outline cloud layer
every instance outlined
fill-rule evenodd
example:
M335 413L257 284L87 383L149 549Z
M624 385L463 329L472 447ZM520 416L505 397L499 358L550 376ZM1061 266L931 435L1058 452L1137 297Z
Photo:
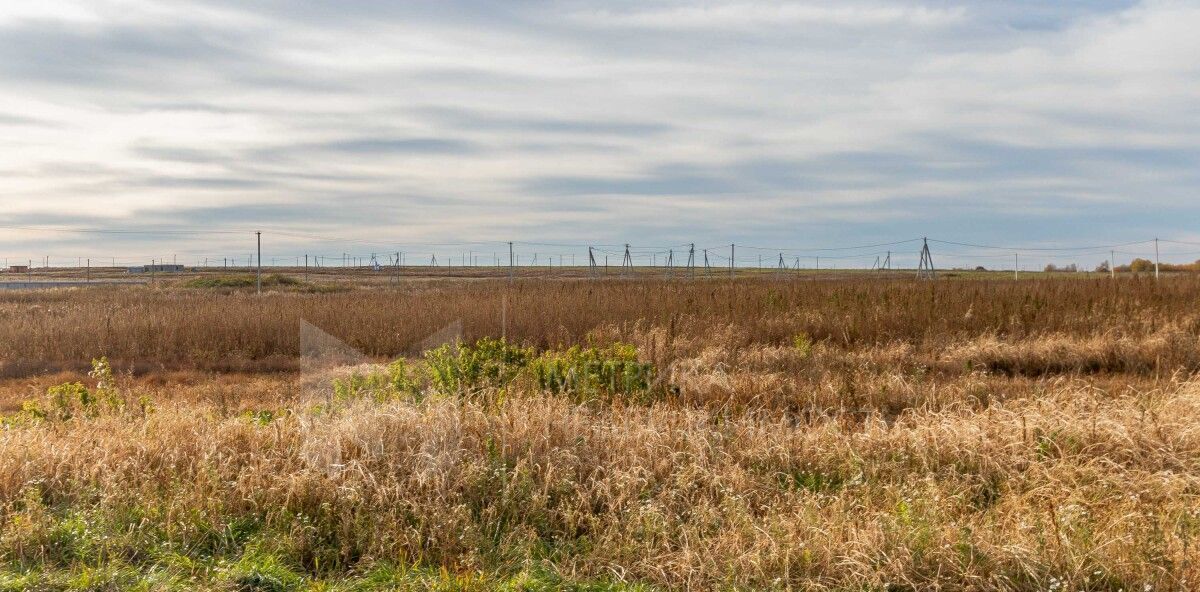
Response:
M0 7L0 227L0 252L13 258L157 255L220 256L251 247L244 235L102 236L19 230L14 227L277 229L270 248L281 257L312 251L440 250L434 243L505 241L671 245L682 243L838 246L929 236L997 244L1108 244L1153 237L1195 238L1200 198L1200 6L1177 2L1007 3L785 2L517 2L115 1L24 3Z

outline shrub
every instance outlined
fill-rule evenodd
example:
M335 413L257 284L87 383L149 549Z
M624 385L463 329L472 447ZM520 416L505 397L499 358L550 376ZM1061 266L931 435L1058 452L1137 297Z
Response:
M602 348L574 346L564 351L549 351L534 360L531 367L540 388L556 394L568 394L577 400L606 399L615 396L645 398L651 391L654 365L638 362L636 346L618 343Z
M528 364L533 355L533 348L524 348L510 344L506 340L484 337L472 344L460 344L448 345L426 352L425 358L433 387L444 393L464 393L490 387L501 388L510 383Z

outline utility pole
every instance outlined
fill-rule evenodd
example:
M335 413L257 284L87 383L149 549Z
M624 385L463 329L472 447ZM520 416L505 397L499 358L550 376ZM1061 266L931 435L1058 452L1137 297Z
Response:
M261 295L262 283L262 263L261 240L261 231L256 231L257 253L257 264L256 285L257 293Z
M1154 241L1155 245L1155 276L1156 282L1159 278L1159 239L1155 237Z
M1115 279L1115 249L1110 252L1110 279Z
M689 278L694 278L695 264L695 250L694 243L690 243L689 247L688 264Z
M936 274L930 251L928 246L927 239L923 238L923 246L920 255L920 260L917 272L917 279L934 279Z
M1014 253L1014 280L1019 280L1019 275L1018 277L1019 269L1019 253Z
M91 258L87 259L87 273L86 275L87 281L89 284L91 280L90 263L90 259Z
M730 279L734 279L735 253L735 245L731 242L731 252L729 268L730 275Z
M511 282L513 275L515 262L513 244L511 241L508 244L510 257L509 272L509 278Z

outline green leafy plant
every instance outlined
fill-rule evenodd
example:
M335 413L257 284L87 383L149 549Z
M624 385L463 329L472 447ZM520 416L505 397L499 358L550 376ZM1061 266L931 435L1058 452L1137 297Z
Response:
M568 394L578 400L607 399L616 396L638 399L644 399L650 394L654 372L654 365L639 362L636 347L628 344L617 343L604 347L572 347L564 351L547 351L532 362L531 368L540 388L556 394Z
M109 410L116 411L124 409L125 405L125 400L116 384L111 365L106 356L92 360L92 368L88 376L96 381L97 385L93 393L95 398Z
M799 333L793 336L792 345L794 349L800 358L806 358L810 355L813 346L812 339L805 333Z
M381 369L363 373L353 372L348 377L335 379L333 385L335 402L347 402L369 398L379 402L398 399L407 399L419 401L423 398L424 382L418 368L412 368L404 359L398 359Z
M117 386L112 368L106 357L92 360L92 368L88 375L98 383L93 390L81 382L69 382L49 387L43 400L31 400L23 402L20 417L26 420L43 421L65 421L80 417L93 418L105 413L123 413L127 408L125 393ZM140 399L139 408L143 415L151 411L152 406L149 400L144 397Z
M501 388L512 382L533 357L533 350L511 344L505 340L484 337L472 344L445 345L426 353L425 358L430 374L430 379L434 388L444 393L467 393L487 388Z

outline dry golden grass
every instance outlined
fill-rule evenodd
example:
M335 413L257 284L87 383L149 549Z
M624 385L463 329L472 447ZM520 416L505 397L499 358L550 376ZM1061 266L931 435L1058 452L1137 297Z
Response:
M332 294L219 295L187 291L105 290L6 296L0 302L0 331L10 379L0 385L0 404L40 395L50 384L89 379L76 371L95 355L110 354L137 373L116 378L128 405L66 420L39 420L14 411L0 432L0 589L160 589L325 590L446 589L1147 590L1195 589L1200 578L1200 385L1191 378L1200 365L1199 281L1177 277L1157 285L1145 281L911 282L520 282L509 291L508 336L540 349L584 343L629 343L658 370L654 398L581 402L540 390L528 376L477 391L439 390L424 384L381 397L334 398L332 381L369 368L233 374L213 369L286 370L296 367L296 326L302 317L380 358L411 353L424 335L459 317L468 337L499 334L504 283L430 284L419 289L363 290ZM86 318L121 319L97 336ZM49 376L29 372L40 367L66 368Z
M0 293L0 358L9 377L52 369L84 369L91 358L106 354L119 369L294 370L299 346L299 323L302 318L372 356L386 358L415 353L424 338L453 322L461 322L466 339L507 334L510 339L542 347L579 343L599 327L614 326L623 334L651 326L666 331L665 339L702 339L718 326L740 345L762 344L787 345L800 332L819 343L850 350L866 345L910 344L922 353L937 353L953 343L989 336L1016 344L1047 335L1145 339L1172 326L1193 336L1200 321L1195 305L1200 279L1187 275L1156 284L1151 279L1097 280L959 280L936 283L852 279L843 281L642 281L524 280L511 284L498 280L424 282L393 289L367 289L328 294L272 293L259 298L250 292L216 293L206 290L131 288L100 288L28 293Z

